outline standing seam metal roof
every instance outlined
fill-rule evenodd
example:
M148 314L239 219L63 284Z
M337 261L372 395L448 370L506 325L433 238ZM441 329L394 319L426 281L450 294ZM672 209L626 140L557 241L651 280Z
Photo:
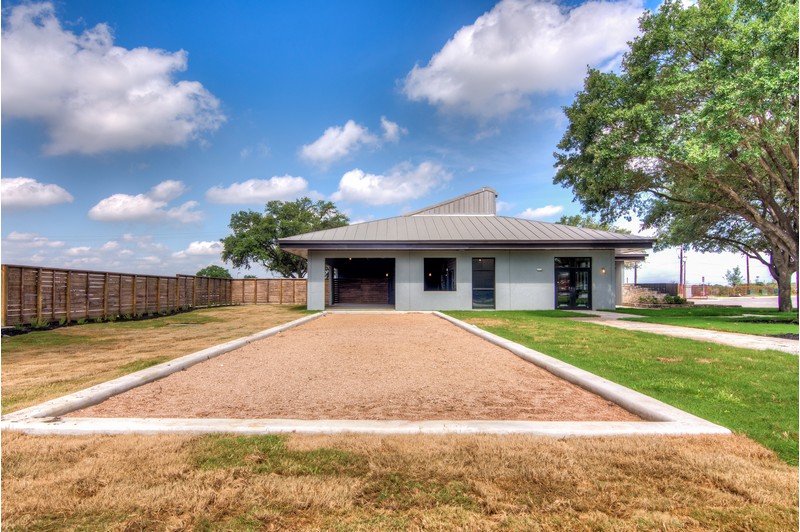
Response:
M606 241L618 244L623 241L627 247L650 248L654 239L640 236L574 227L510 217L478 215L413 215L378 220L337 228L313 232L280 239L279 243L284 246L302 248L304 244L309 244L338 243L423 242L504 243L557 243L561 244L590 242L596 244Z

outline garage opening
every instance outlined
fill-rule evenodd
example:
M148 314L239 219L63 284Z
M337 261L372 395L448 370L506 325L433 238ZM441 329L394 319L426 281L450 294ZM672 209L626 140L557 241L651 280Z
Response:
M337 258L326 260L326 275L328 279L328 289L327 300L329 306L374 307L395 307L395 259L375 258Z

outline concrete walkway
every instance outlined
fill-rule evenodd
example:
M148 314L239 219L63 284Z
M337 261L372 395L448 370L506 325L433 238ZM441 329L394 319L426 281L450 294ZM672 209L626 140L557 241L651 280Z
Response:
M800 348L800 342L796 340L718 331L660 324L646 323L635 321L620 321L624 318L637 318L642 316L618 313L598 311L574 311L589 315L595 315L600 317L575 318L586 322L628 330L658 334L689 339L709 342L736 347L759 350L777 350L797 355Z

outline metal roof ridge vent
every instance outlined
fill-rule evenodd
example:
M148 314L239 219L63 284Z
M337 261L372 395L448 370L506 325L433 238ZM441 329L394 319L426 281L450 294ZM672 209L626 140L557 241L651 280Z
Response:
M408 217L423 215L442 215L446 214L463 215L485 215L492 216L496 215L496 204L498 193L493 189L489 187L482 187L481 189L414 211L404 215Z

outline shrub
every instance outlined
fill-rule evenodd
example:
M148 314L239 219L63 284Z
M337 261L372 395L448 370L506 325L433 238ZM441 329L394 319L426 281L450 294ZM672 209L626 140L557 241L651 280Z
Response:
M50 321L45 318L35 318L30 322L30 327L35 330L40 329L44 329L50 326Z
M661 301L655 296L640 296L639 299L639 303L644 304L657 304Z

